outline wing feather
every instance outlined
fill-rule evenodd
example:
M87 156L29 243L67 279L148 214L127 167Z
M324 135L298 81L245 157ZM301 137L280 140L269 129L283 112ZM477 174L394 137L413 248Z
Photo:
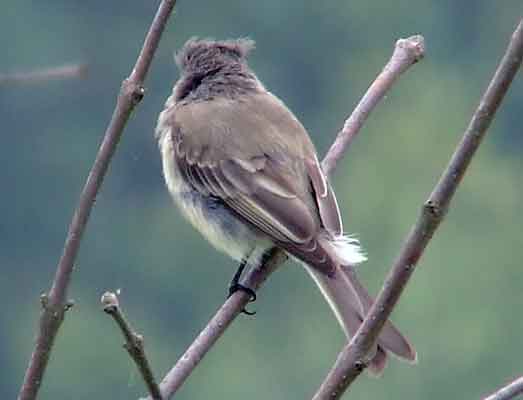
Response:
M331 235L341 234L342 228L335 197L318 163L313 146L304 128L286 108L273 96L267 93L240 102L224 99L175 107L169 121L172 127L170 132L174 143L174 157L183 176L194 189L205 195L213 196L219 199L241 218L291 253L321 269L328 268L330 258L317 240L322 227Z
M240 163L234 160L222 160L213 167L201 163L196 160L185 157L177 157L177 162L180 170L185 171L184 175L194 189L205 195L212 195L220 199L244 219L276 241L281 242L292 242L298 244L308 243L317 231L317 222L314 217L313 212L296 194L290 192L290 185L283 186L266 174L264 168L260 169L258 160L258 166L248 165L249 160L244 160ZM264 165L270 164L270 160L266 158Z
M335 236L343 234L343 229L342 222L336 198L332 188L326 178L316 157L313 158L306 160L306 166L314 191L315 198L318 208L322 224L328 232Z
M224 199L231 196L225 187L219 180L213 172L213 168L209 166L203 165L199 167L203 175L211 193L214 193L216 197L222 198Z

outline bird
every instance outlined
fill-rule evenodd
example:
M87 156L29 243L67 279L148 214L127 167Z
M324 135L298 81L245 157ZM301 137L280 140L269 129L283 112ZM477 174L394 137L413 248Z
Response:
M340 210L333 189L318 160L316 149L305 128L279 98L267 90L246 60L256 44L248 38L222 40L190 38L175 55L175 60L181 72L159 116L155 134L161 155L164 179L168 190L184 216L213 246L239 262L240 266L231 286L232 291L242 289L255 296L254 290L240 285L239 278L245 265L255 266L261 263L269 250L277 246L302 263L323 294L348 338L356 332L373 301L372 297L356 276L355 266L367 259L355 237L344 234ZM416 350L391 322L387 321L366 364L372 374L380 375L387 363L388 352L411 363L417 360Z

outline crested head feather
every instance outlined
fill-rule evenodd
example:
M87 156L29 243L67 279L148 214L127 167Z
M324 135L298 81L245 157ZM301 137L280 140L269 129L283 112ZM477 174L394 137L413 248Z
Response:
M246 59L248 54L254 47L254 41L246 38L219 41L211 39L190 38L185 44L175 55L175 60L181 71L181 75L174 88L174 101L195 101L208 100L217 96L231 98L247 93L264 89L254 73L249 67Z
M243 38L217 41L213 39L201 39L194 37L187 41L184 45L175 55L175 62L182 71L188 71L203 70L213 68L232 63L244 63L248 55L255 47L255 42L248 38Z

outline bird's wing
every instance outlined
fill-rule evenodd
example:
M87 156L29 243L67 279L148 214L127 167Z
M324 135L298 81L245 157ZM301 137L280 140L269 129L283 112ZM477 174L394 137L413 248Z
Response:
M315 253L320 250L316 242L316 236L322 224L330 231L337 232L342 230L332 191L326 182L320 169L311 143L303 127L281 103L269 95L250 103L235 103L229 100L190 104L178 108L171 117L174 156L181 173L194 189L205 195L211 195L220 199L241 218L293 253L301 255L306 262L311 257L316 259L311 263L321 269L321 264L326 262L325 255ZM307 158L312 156L314 161L311 165Z
M309 200L311 196L303 162L303 152L296 141L289 141L287 137L302 133L303 128L281 104L267 102L273 98L268 96L253 102L237 102L224 99L201 103L193 103L179 108L173 115L173 139L176 161L185 178L197 190L206 195L212 195L221 199L239 215L275 240L300 244L310 241L317 231L318 222ZM288 135L281 133L281 129L289 131Z
M310 157L305 160L305 164L306 170L314 190L314 196L319 213L322 225L331 235L336 236L341 235L343 232L342 220L336 198L331 186L323 172L316 156Z
M310 210L295 193L292 186L280 175L270 175L275 171L271 166L272 160L267 157L252 159L223 159L213 164L199 163L191 163L182 153L176 153L178 166L191 186L205 195L211 195L219 198L244 219L276 241L300 244L306 243L311 240L316 231L315 220ZM261 168L257 169L256 164L264 164Z

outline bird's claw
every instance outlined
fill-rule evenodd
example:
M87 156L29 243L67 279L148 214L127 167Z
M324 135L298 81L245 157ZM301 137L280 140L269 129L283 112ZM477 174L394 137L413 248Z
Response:
M235 292L240 290L246 293L250 296L249 302L253 302L256 301L257 295L256 297L256 292L252 289L239 283L235 282L230 285L229 290L229 295L228 297L232 296ZM254 311L248 311L248 310L244 308L241 312L242 313L251 316L256 314L256 312Z

